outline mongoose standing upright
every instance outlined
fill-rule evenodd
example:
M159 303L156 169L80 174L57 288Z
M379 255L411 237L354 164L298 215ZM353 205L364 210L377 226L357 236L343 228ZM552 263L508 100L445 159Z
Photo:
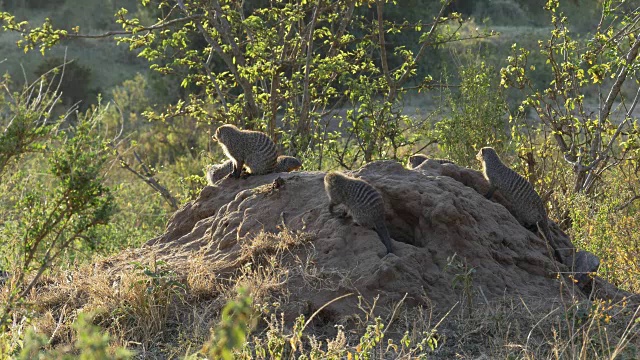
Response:
M347 176L338 172L328 172L324 178L325 190L330 200L329 211L333 216L335 205L344 204L352 215L354 221L363 226L374 229L385 246L387 253L392 253L391 239L387 228L385 224L385 212L384 203L381 194L372 186L363 180Z
M489 182L490 186L489 192L485 196L491 198L495 190L499 190L504 197L511 203L514 217L525 227L535 233L537 232L538 225L549 244L552 244L551 234L548 223L547 213L541 198L530 183L517 173L502 163L494 149L490 147L484 147L477 153L477 159L481 161L485 179ZM554 248L554 253L558 261L563 262L557 249Z
M276 165L273 172L277 173L282 172L289 172L297 170L302 167L302 163L296 157L282 155L277 157Z
M266 134L257 131L241 130L234 126L227 124L217 128L214 139L220 143L224 152L233 163L233 172L229 175L235 178L240 178L244 166L246 165L252 175L260 175L272 172L276 164L277 153L275 144Z
M420 165L425 161L429 159L429 157L423 154L416 154L409 157L409 165L410 169L414 169ZM449 163L453 164L453 161L452 161L445 159L440 159L434 158L430 160L433 160L441 164L444 164Z

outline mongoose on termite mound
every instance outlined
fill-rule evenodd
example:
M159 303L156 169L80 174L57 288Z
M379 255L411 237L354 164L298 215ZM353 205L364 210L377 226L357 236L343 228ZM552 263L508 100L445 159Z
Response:
M334 212L334 206L341 204L346 206L355 222L362 226L373 229L378 234L388 253L392 253L391 239L387 228L385 224L385 212L384 203L381 194L372 186L363 180L347 176L338 172L329 172L324 178L325 190L330 200L329 207L329 211L333 216Z
M291 172L299 169L303 166L300 160L294 157L290 156L283 155L277 157L276 165L273 172L277 173L282 172Z
M547 213L541 198L530 183L517 173L502 163L494 149L490 147L484 147L477 153L477 159L481 161L485 179L489 182L490 186L489 192L485 196L491 198L495 190L499 190L504 197L512 204L512 209L514 217L525 227L535 233L537 232L538 225L549 244L552 244L551 235L548 223ZM563 262L557 249L554 248L554 253L558 261Z
M409 157L409 169L413 169L417 167L425 161L429 159L429 157L423 154L416 154ZM433 158L430 160L433 160L441 164L449 163L453 164L453 161L452 161L445 159L441 159Z
M205 177L207 181L208 185L213 185L218 181L229 175L233 170L233 164L231 160L224 161L225 162L208 166L205 172ZM276 165L273 171L274 173L295 171L302 167L302 163L297 158L290 156L280 156L277 158Z
M224 152L233 163L233 169L231 176L235 178L239 178L242 172L243 166L247 167L251 175L260 175L272 172L276 164L277 153L275 144L266 134L257 131L241 130L234 126L228 124L220 126L217 130L214 137L220 144Z
M208 166L205 172L205 177L209 185L214 185L218 181L224 178L233 172L233 163L230 159L222 163Z

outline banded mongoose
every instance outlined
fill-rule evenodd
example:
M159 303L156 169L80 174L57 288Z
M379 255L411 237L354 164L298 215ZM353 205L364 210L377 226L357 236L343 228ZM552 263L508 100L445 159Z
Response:
M224 178L230 174L233 170L233 163L230 159L222 163L208 166L205 172L205 177L209 185L214 185L218 181Z
M205 177L209 185L214 185L218 181L229 175L233 170L233 164L231 160L224 161L225 162L208 166L205 172ZM275 173L284 172L289 172L297 170L303 165L297 158L290 156L278 156L273 172Z
M547 213L541 198L530 183L516 172L503 164L494 149L490 147L484 147L477 153L477 159L482 162L483 174L490 185L489 191L486 195L487 198L491 198L495 190L499 190L504 197L511 203L514 217L525 227L535 233L537 232L538 225L548 243L552 245L551 234L548 223ZM554 248L554 253L558 261L563 262L557 249Z
M410 169L413 169L417 167L427 160L431 158L423 154L416 154L409 157L409 163ZM444 164L449 163L453 164L453 161L445 159L441 159L433 158L430 160L433 160L441 164Z
M277 157L276 165L273 172L277 173L284 172L289 172L297 170L302 167L302 163L296 157L282 155Z
M385 224L385 212L384 203L381 194L372 186L363 180L350 177L338 172L328 172L324 178L325 190L330 200L329 207L329 212L334 216L334 206L344 204L351 214L355 222L364 227L372 228L378 235L386 248L387 254L392 252L391 239L387 228Z
M232 125L228 124L217 128L214 139L220 143L224 152L233 163L233 172L229 175L235 178L240 178L244 165L248 168L250 174L255 175L267 174L273 171L276 164L277 153L275 144L267 135L261 132L248 130L242 130Z

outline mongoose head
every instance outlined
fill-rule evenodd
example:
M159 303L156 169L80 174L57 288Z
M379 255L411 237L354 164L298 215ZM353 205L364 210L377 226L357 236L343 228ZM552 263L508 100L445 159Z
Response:
M277 164L282 164L281 166L288 172L294 171L299 169L302 168L302 163L295 157L282 155L277 158Z
M498 158L498 156L494 149L490 147L484 147L480 149L481 150L477 153L476 157L479 161L483 161L488 157L493 157Z
M409 157L409 164L410 168L414 168L418 166L428 159L429 158L425 155L421 154L416 154Z
M242 131L233 125L229 124L225 124L217 128L215 134L213 138L216 141L223 143L227 143L230 139L231 135L232 136Z
M347 178L347 176L341 173L334 171L330 171L332 172L327 173L324 178L324 183L326 188L332 187L337 184L339 184L343 179Z

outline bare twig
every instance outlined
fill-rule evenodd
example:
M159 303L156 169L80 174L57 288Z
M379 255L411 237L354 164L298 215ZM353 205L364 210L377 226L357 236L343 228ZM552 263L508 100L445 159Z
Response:
M313 36L316 24L316 22L320 6L319 1L315 6L309 27L306 41L307 49L303 87L302 108L298 125L298 135L307 135L309 126L308 123L310 103L310 98L309 89L311 61L313 54Z
M619 211L624 209L631 205L634 202L639 199L640 199L640 195L635 195L632 197L624 203L614 208L614 211Z
M119 153L115 150L121 166L122 167L135 175L146 183L152 188L157 191L174 210L178 210L178 203L176 198L171 194L167 188L163 186L155 179L153 174L141 159L137 153L138 152L133 152L134 156L142 168L143 170L143 174L134 169L123 159Z
M141 173L130 166L123 157L118 150L117 145L114 140L110 141L109 145L114 151L116 155L116 158L119 162L121 167L129 171L142 180L161 195L174 211L178 209L178 201L170 192L167 188L161 185L154 177L153 173L146 165L135 151L133 151L134 156L144 172ZM124 126L124 115L121 109L116 104L116 108L120 114L123 129ZM119 133L116 138L120 136Z

